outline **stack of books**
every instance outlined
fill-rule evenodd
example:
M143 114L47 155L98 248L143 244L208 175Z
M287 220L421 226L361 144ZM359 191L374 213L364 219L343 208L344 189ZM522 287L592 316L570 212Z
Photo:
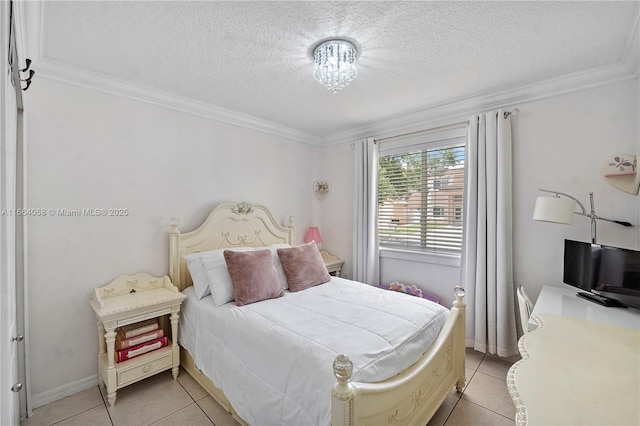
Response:
M164 335L163 329L159 327L158 319L154 318L149 320L125 326L119 328L116 336L115 347L115 361L120 362L128 360L149 352L159 349L168 345L168 337Z

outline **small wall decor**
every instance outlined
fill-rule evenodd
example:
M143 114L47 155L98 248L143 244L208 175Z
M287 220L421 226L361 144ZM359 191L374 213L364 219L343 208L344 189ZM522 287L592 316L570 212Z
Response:
M327 197L330 190L330 186L329 182L325 181L315 181L313 185L313 190L314 194L319 201L323 201Z
M615 154L606 158L601 167L601 175L611 185L618 189L636 196L640 188L640 171L638 171L638 159L640 153L634 154Z

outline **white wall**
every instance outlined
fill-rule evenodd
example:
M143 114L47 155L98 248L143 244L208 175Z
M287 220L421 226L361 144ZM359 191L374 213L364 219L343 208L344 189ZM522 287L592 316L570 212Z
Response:
M129 208L130 214L125 218L29 217L29 309L30 313L32 392L36 406L95 383L97 342L94 313L88 305L93 287L104 285L118 275L146 271L156 275L167 274L167 237L169 217L179 216L186 231L200 224L212 207L224 201L248 201L266 203L283 224L291 214L297 217L297 239L300 243L309 224L320 225L325 249L346 260L344 276L351 277L353 207L352 202L353 171L352 146L347 143L320 148L148 104L41 78L28 92L28 206L34 208ZM567 192L587 203L589 190L595 192L597 213L605 217L640 222L640 198L625 194L607 185L599 176L600 163L611 153L640 151L638 81L629 81L517 106L522 112L513 122L514 150L514 271L516 284L526 284L534 300L543 285L557 285L561 280L563 238L589 239L589 226L585 218L576 217L571 227L540 223L530 220L539 187ZM382 281L400 280L418 285L448 302L459 277L458 268L384 259ZM628 247L640 246L640 226L630 229L599 222L599 242ZM313 180L329 180L332 190L323 202L316 200L311 191Z
M571 194L588 206L588 192L594 191L597 215L640 224L640 197L624 193L608 185L600 176L600 167L606 156L615 153L632 153L640 150L639 95L638 80L633 80L528 103L516 104L522 113L513 119L513 188L514 280L516 285L524 284L534 301L543 285L561 285L562 273L563 239L568 238L590 241L590 227L588 219L576 215L572 226L548 224L531 220L538 188L552 189ZM322 226L326 235L325 246L333 249L346 260L345 270L348 275L351 269L352 204L352 148L346 143L326 147L323 151L325 178L333 182L331 195L322 207ZM385 258L381 262L381 277L383 282L398 280L414 284L446 301L452 300L451 291L459 280L459 268ZM600 221L598 225L598 239L600 243L640 249L640 226L628 228Z
M637 79L520 106L521 115L514 120L514 183L514 280L516 285L525 285L534 299L544 285L558 285L562 282L563 242L565 238L590 242L590 222L588 218L574 215L573 225L561 225L538 222L531 219L536 197L543 194L536 190L540 188L556 190L576 196L588 209L590 191L594 193L596 213L603 217L630 222L637 226L629 228L603 221L597 221L597 235L599 243L631 248L639 248L640 223L636 220L640 209L640 197L625 193L609 185L600 175L600 167L608 155L619 153L635 153L640 146Z
M319 172L319 178L331 182L330 191L327 197L321 202L316 200L316 204L321 212L320 230L324 241L322 248L346 261L342 270L341 277L352 278L352 239L354 214L353 205L353 154L354 148L348 143L342 144L324 147L322 151L322 166Z
M308 226L318 219L319 208L311 190L317 167L309 160L319 157L320 148L157 106L41 78L28 91L28 206L32 208L128 208L129 215L124 217L32 217L28 219L29 293L32 392L36 406L95 383L97 376L97 334L94 314L88 303L94 287L105 285L118 275L144 271L157 275L168 274L168 221L173 216L181 217L183 230L191 230L200 224L213 207L226 201L247 201L266 204L281 223L286 224L290 215L295 215L297 223L297 241L301 241Z

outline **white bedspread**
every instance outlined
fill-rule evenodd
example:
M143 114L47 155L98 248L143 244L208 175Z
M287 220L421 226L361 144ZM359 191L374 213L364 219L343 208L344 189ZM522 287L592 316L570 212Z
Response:
M198 301L190 287L184 291L189 296L182 305L180 324L180 344L188 350L199 369L221 389L240 416L252 425L330 425L330 388L336 381L332 372L332 362L340 352L350 357L354 364L353 381L376 382L392 377L412 365L432 344L446 320L448 309L424 299L381 289L332 276L331 282L295 293L286 292L284 297L239 307L232 303L215 308L210 295Z

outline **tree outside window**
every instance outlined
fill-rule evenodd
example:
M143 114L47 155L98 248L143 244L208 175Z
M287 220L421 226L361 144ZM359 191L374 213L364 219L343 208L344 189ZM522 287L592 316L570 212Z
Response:
M397 154L379 155L378 217L380 247L395 248L416 251L439 253L460 253L462 232L462 199L464 179L464 144L458 144L442 148L415 150Z

